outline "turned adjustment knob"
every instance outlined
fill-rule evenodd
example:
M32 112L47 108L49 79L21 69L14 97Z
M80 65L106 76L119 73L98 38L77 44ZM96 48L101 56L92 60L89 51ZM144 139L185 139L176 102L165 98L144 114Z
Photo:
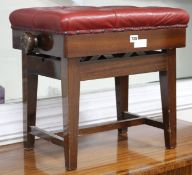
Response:
M26 53L30 53L31 52L35 50L33 49L41 49L45 51L48 51L52 49L53 47L53 39L52 35L51 35L47 33L43 33L39 35L33 35L32 33L28 32L27 32L23 34L20 39L20 46L22 50Z
M21 48L25 53L29 53L33 51L34 49L38 47L38 37L33 35L34 34L32 34L28 32L27 32L23 34L20 39L20 44Z

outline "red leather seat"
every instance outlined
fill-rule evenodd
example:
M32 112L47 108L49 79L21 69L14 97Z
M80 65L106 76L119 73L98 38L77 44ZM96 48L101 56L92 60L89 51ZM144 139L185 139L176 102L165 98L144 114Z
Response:
M22 9L14 11L10 16L10 20L12 25L12 28L17 29L26 29L59 33L73 34L80 33L96 33L106 31L138 30L144 30L160 28L165 28L186 27L189 20L189 15L184 10L176 8L160 7L145 7L123 6L116 6L96 7L77 6L73 7L52 7L30 8Z

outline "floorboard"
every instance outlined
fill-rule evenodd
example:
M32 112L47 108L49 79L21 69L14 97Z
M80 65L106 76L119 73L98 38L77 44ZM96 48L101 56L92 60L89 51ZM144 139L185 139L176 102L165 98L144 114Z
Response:
M178 123L178 144L176 149L170 150L165 150L164 146L163 131L159 129L144 125L129 128L128 132L128 136L118 136L116 130L100 133L79 137L79 145L78 168L76 171L68 172L65 171L64 164L63 150L62 148L42 140L36 140L35 149L29 151L23 150L22 144L17 144L0 147L0 174L13 175L63 175L61 174L70 175L114 175L118 174L141 175L164 174L167 173L166 175L172 174L169 172L178 171L179 174L173 174L176 175L185 175L184 172L186 172L186 175L190 175L192 171L192 123L179 120Z

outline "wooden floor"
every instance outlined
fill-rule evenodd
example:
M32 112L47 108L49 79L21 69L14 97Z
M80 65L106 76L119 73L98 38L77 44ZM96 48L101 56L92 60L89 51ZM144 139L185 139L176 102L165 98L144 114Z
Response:
M64 168L63 148L53 145L42 140L36 141L35 150L25 151L24 152L22 144L17 144L8 146L0 147L0 175L11 175L15 174L22 175L55 175L55 174L59 175L63 174L68 175L103 175L126 174L135 175L140 174L144 175L159 174L166 172L171 175L170 171L179 168L178 175L190 175L192 171L191 164L192 166L192 123L182 121L178 121L178 147L174 150L165 150L163 136L163 131L149 126L145 126L145 125L129 128L128 140L126 136L117 136L117 130L85 136L79 138L79 147L78 168L76 171L66 172ZM188 168L181 168L186 167Z

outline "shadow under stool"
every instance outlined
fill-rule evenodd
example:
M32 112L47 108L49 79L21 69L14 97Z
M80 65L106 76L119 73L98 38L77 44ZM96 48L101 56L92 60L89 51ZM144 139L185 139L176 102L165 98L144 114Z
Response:
M64 147L65 165L67 170L73 170L77 168L78 135L95 133L114 129L118 129L119 134L127 133L127 127L145 124L159 128L164 130L165 144L167 149L175 148L176 144L176 48L180 48L185 46L186 34L186 29L189 19L188 14L182 9L162 7L156 7L108 6L106 7L50 7L19 9L11 13L10 18L13 31L13 48L22 50L23 91L24 111L23 119L24 129L24 148L29 149L34 147L35 136L39 136L53 143ZM80 128L78 127L79 119L79 109L80 81L104 78L114 77L115 81L117 116L117 121L87 126ZM163 122L156 120L139 116L128 112L128 85L129 75L143 73L159 71L163 116ZM36 111L37 93L38 75L49 77L61 80L62 99L63 101L63 121L64 131L54 134L50 133L41 129L36 126Z

